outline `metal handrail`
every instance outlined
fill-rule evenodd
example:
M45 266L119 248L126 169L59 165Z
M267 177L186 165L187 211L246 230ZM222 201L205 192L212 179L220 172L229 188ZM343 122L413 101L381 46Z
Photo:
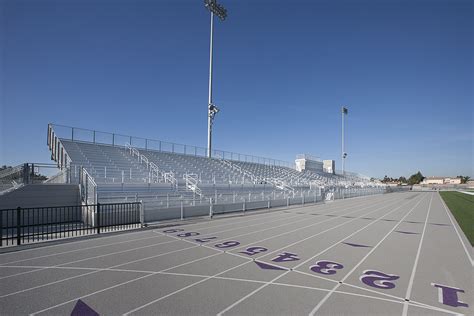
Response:
M14 167L5 169L1 171L0 172L0 179L3 178L7 177L22 170L23 168L23 164L21 164Z
M184 173L183 178L186 182L186 188L190 190L198 195L202 198L205 196L202 194L202 190L198 187L198 175L196 174L185 174Z
M92 143L96 143L96 134L111 135L111 141L103 144L108 144L114 146L119 145L116 141L116 137L122 137L127 139L129 145L147 150L155 150L148 145L155 143L159 144L158 151L168 151L161 148L168 145L173 153L189 155L206 157L207 148L183 144L161 141L163 140L158 140L132 136L115 133L105 132L69 126L50 123L50 125L70 130L70 136L61 137L64 139L72 141L76 141ZM275 159L226 151L220 150L213 150L213 157L222 157L216 159L226 159L235 161L260 163L268 165L272 165L283 166L295 169L294 163ZM89 137L85 137L90 140L87 140L74 138L74 131L84 131L90 133ZM136 145L134 144L133 140L139 140L144 141L144 146ZM176 148L182 148L183 152L177 152ZM202 152L202 154L198 154L198 152Z

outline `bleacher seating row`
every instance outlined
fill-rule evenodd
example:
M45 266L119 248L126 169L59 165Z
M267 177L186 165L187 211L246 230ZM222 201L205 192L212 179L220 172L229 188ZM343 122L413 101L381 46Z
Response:
M344 176L306 171L301 172L288 167L248 162L228 160L191 155L180 154L93 143L73 141L60 139L70 159L70 172L73 179L79 177L82 168L86 169L97 185L99 200L109 202L134 199L147 200L169 205L169 200L177 197L188 204L210 199L225 199L238 200L245 199L248 195L248 200L256 199L270 195L288 194L293 195L317 190L321 188L350 187L365 187L375 185L368 180L354 176ZM153 169L151 163L159 169L159 174Z

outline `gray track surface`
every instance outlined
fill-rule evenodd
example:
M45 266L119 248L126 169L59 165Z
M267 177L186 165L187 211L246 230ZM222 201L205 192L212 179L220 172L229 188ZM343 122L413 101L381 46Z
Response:
M93 316L92 310L102 315L134 314L149 315L350 315L473 315L473 250L437 192L408 192L341 200L326 204L283 209L265 213L250 213L240 216L218 218L169 227L143 230L82 240L73 240L12 252L0 254L0 315L69 315L74 311Z

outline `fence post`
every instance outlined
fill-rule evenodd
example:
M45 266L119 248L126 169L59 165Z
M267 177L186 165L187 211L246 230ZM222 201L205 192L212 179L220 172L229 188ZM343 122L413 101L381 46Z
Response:
M180 219L183 220L184 218L184 212L183 201L181 201L180 215ZM212 216L211 217L212 219Z
M140 221L141 227L144 227L144 207L143 202L141 199L139 203L139 211Z
M17 223L16 227L17 231L17 246L20 245L21 245L21 227L20 223L21 217L21 208L19 207L17 207Z
M0 247L4 246L3 245L3 212L0 211Z
M243 212L245 215L246 207L246 201L244 196L243 207Z
M209 216L212 220L213 214L213 202L211 197L210 200L210 207Z
M287 207L289 207L289 197L287 197Z
M97 203L96 208L96 212L97 228L97 234L100 234L100 203Z

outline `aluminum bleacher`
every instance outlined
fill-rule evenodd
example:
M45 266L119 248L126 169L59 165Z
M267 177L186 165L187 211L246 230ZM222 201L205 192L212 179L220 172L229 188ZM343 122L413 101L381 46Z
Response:
M145 140L145 145L132 145L138 142L132 137L124 136L125 141L117 142L118 134L111 134L111 142L96 141L99 132L92 131L92 139L74 139L74 127L70 137L57 137L50 125L48 140L53 156L58 156L59 151L64 157L59 159L69 171L71 181L82 183L85 175L93 187L93 200L100 202L118 202L143 201L148 207L160 209L181 206L262 201L300 197L320 197L325 191L365 189L377 186L366 179L353 174L345 176L307 171L300 172L295 169L292 164L270 159L232 153L215 151L213 158L205 157L201 148L149 140ZM159 142L158 148L152 148L152 142Z

